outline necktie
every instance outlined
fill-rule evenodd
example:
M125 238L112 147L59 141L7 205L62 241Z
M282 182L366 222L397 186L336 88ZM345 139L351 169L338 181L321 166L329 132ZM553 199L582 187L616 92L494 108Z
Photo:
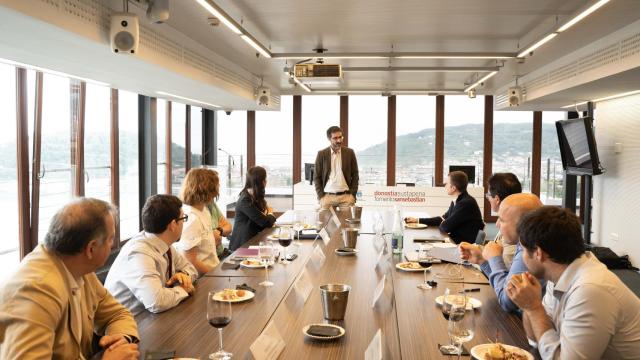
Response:
M167 268L166 273L166 281L168 281L171 277L173 272L172 269L172 255L170 247L166 253L168 260Z

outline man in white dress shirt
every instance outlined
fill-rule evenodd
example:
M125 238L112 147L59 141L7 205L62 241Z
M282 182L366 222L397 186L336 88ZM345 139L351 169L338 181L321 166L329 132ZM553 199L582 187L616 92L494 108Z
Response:
M179 198L172 195L153 195L147 199L142 211L142 221L144 230L129 240L119 253L110 270L105 282L105 286L119 302L128 307L135 316L145 310L155 313L161 312L173 308L195 291L193 283L197 276L197 272L193 265L170 245L179 240L184 222L188 219L181 210L182 204Z
M542 359L640 359L640 299L610 271L589 252L585 252L579 219L571 211L552 206L545 206L524 216L519 222L517 231L520 237L520 243L524 249L523 259L530 272L512 276L507 287L508 296L523 310L523 322L527 336L537 342ZM541 300L540 284L536 278L547 279L546 293Z
M341 127L332 126L326 131L327 138L330 142L330 146L318 152L315 162L314 184L320 205L323 209L327 209L331 206L350 206L355 204L358 189L359 175L357 160L354 151L346 146L342 146L344 138Z

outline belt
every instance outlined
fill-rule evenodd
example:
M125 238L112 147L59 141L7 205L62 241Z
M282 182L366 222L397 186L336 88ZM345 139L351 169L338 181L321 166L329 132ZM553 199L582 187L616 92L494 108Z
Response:
M341 192L325 192L325 194L336 195L342 195L349 194L349 191L343 191Z

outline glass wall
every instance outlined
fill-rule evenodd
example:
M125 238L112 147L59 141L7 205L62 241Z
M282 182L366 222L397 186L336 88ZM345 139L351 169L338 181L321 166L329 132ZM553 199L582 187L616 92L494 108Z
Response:
M383 96L363 95L349 96L349 147L353 149L356 153L359 169L360 184L373 184L386 185L387 143L387 116L388 98Z
M494 111L494 118L493 145L493 162L492 169L494 173L499 172L510 172L516 175L520 181L524 192L530 192L531 188L531 163L533 128L533 112L529 111Z
M157 99L157 112L156 110L157 118L156 125L157 131L157 191L159 194L163 194L167 193L166 188L166 115L166 109L167 101L163 99Z
M119 107L119 139L120 205L120 240L126 240L139 232L139 176L138 125L138 95L134 93L120 90L118 103Z
M111 109L110 88L93 84L86 83L85 118L84 160L85 172L85 196L98 198L108 202L111 202L111 188L110 127Z
M484 115L484 96L478 96L472 99L465 95L457 95L453 96L445 96L445 116L444 153L444 168L442 181L445 181L450 170L450 166L461 165L470 165L474 166L475 172L475 179L474 184L479 185L483 184L482 173L483 175Z
M71 127L70 114L70 82L68 78L47 74L43 74L43 88L41 152L41 167L38 239L42 241L47 232L52 217L58 209L72 198L72 173L70 152L71 144L70 132ZM30 113L30 123L32 124L34 114ZM30 107L33 100L29 100ZM34 93L29 91L30 96Z
M3 210L3 235L0 239L0 283L13 272L19 262L19 237L17 180L16 161L17 156L16 151L16 98L15 67L0 63L0 119L3 119L3 130L0 134L0 205Z
M280 111L262 111L256 112L256 164L266 168L268 176L268 180L267 193L292 195L292 157L293 139L291 135L293 131L293 96L281 96L281 107Z
M567 118L567 112L549 111L545 111L542 115L542 136L541 177L540 198L543 203L549 205L561 205L563 194L563 171L556 129L555 122L559 120L563 120Z
M435 141L435 96L417 95L403 95L396 97L396 183L414 183L419 186L434 186Z
M172 149L171 153L172 169L172 194L178 195L182 181L186 174L186 152L185 154L186 138L185 134L186 128L186 106L183 104L172 102L172 132L171 137Z
M312 96L302 96L301 130L302 168L301 179L304 179L304 163L315 163L316 156L318 151L329 146L330 142L327 140L326 131L330 126L340 126L340 97L333 95L316 95Z
M246 111L233 111L228 115L223 111L217 111L217 137L219 149L217 153L217 166L221 183L221 193L226 190L228 194L237 194L244 185L244 177L246 172L247 136L246 138L247 125L247 116Z
M202 107L191 106L191 132L190 136L191 142L191 167L196 168L200 167L203 163L202 154L203 156L202 148L203 144L202 137L203 126L202 115Z

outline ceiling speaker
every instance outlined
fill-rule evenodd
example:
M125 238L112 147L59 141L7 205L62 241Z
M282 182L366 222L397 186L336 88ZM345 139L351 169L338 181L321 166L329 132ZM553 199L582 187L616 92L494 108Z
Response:
M258 105L263 106L269 106L270 104L270 97L271 99L270 93L270 89L266 87L261 87L257 89L256 94L256 101Z
M139 43L139 20L137 15L129 13L117 13L112 15L111 19L110 34L110 42L112 51L119 54L134 54L137 50Z
M519 106L522 102L522 91L520 87L516 86L517 87L513 87L509 88L507 96L508 96L508 100L509 104L510 107L514 107Z

